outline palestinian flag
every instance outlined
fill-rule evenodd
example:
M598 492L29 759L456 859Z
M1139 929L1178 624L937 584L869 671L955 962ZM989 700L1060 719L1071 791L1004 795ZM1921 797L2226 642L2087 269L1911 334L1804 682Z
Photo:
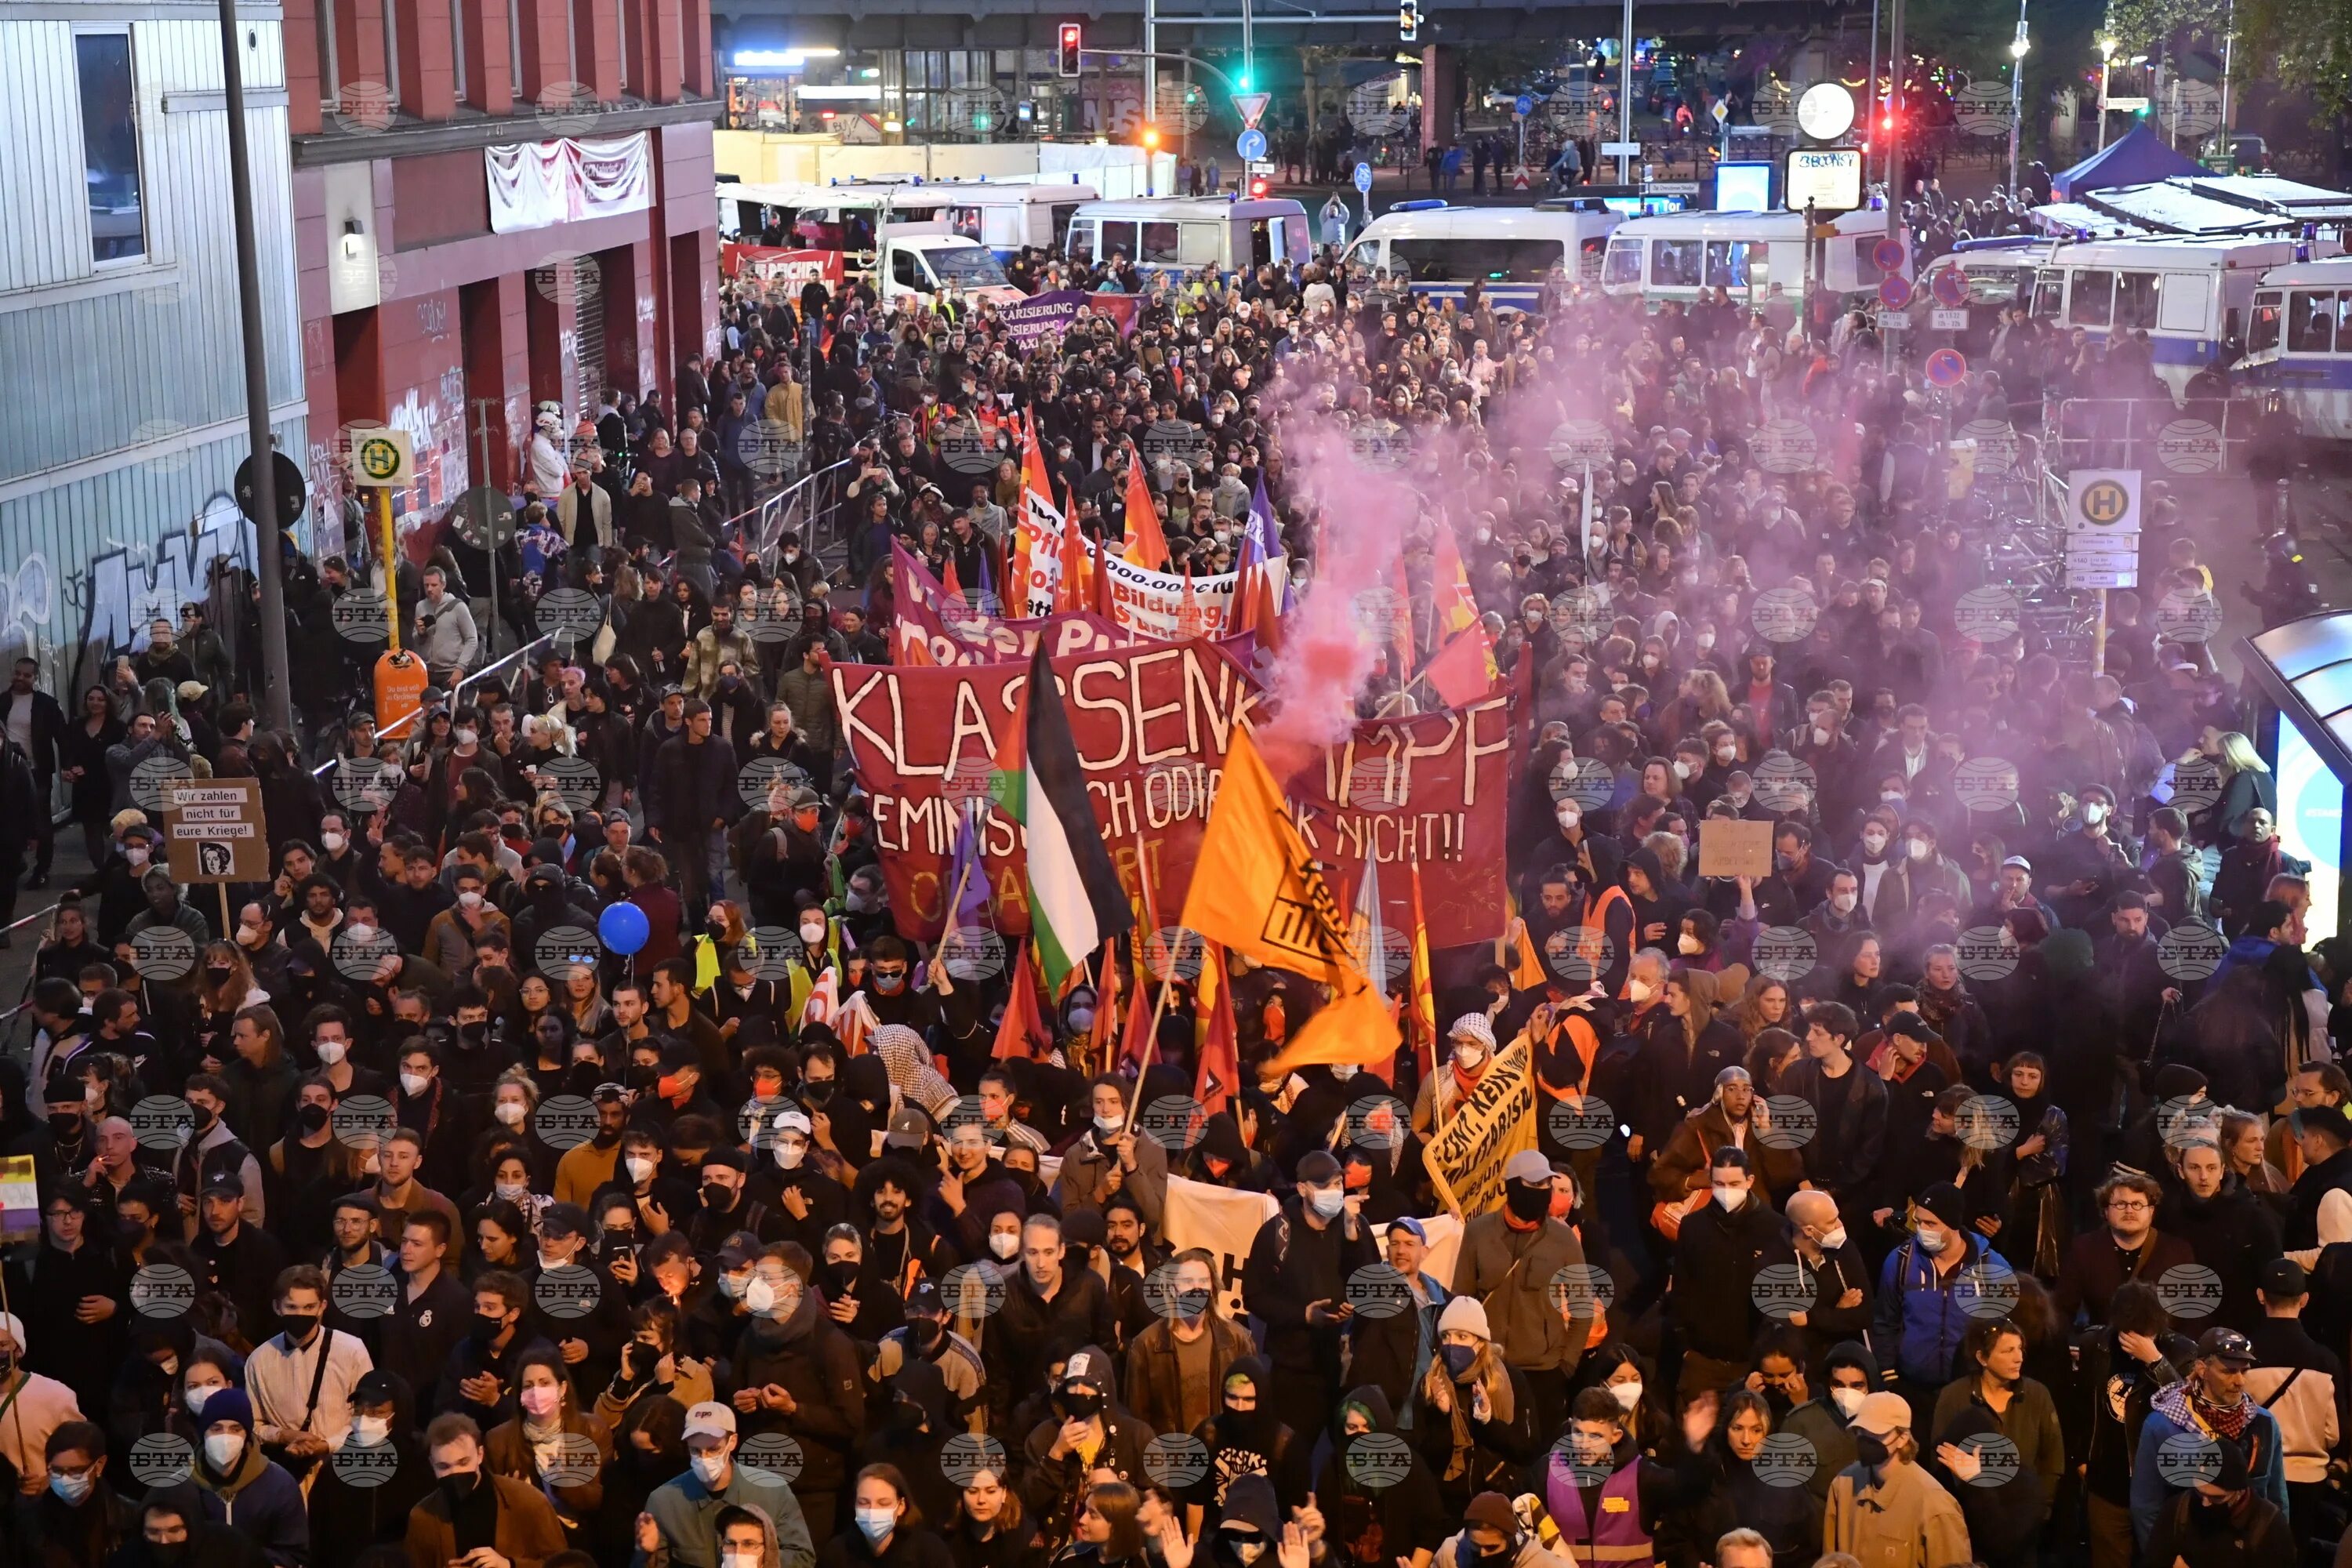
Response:
M1104 943L1133 927L1134 917L1095 819L1062 700L1055 685L1045 638L1038 639L1028 678L996 756L992 792L998 807L1024 826L1032 941L1050 993L1059 995L1066 977Z

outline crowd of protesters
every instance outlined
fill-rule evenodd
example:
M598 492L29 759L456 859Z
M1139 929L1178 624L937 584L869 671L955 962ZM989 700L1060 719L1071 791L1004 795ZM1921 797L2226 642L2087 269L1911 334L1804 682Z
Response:
M1221 279L1021 261L1027 286L1123 284L1140 307L1023 348L986 310L885 309L866 290L728 300L727 351L656 399L536 430L518 542L492 561L427 533L401 600L436 681L422 721L388 734L338 704L362 561L298 562L302 738L257 729L249 626L222 643L197 605L64 711L25 664L0 715L16 787L68 795L95 867L60 894L37 961L31 1061L0 1063L0 1149L32 1158L39 1235L7 1253L0 1336L0 1461L16 1499L0 1564L672 1568L2019 1568L2082 1552L2098 1568L2327 1560L2343 1532L2344 1355L2352 1323L2352 1084L2334 1060L2352 956L2317 930L2247 710L2199 641L2165 640L2134 594L2115 595L2099 672L2043 618L1987 612L1980 539L1948 500L1924 382L1724 300L1649 314L1557 281L1528 314L1369 293L1328 261ZM1286 420L1398 425L1431 504L1402 543L1414 616L1436 625L1444 528L1527 722L1507 809L1509 923L1436 955L1439 1035L1388 1064L1268 1068L1320 999L1294 974L1233 966L1242 1086L1181 1139L1138 1129L1134 1107L1198 1088L1199 995L1180 977L1140 1081L1096 1057L1092 985L1048 1000L1052 1050L994 1054L1005 988L899 936L829 674L888 657L891 542L967 585L999 582L1024 479L1010 410L1025 415L1058 508L1116 544L1139 461L1176 572L1229 566L1262 482L1297 576L1351 543L1349 507L1286 468ZM1537 1124L1491 1208L1449 1234L1422 1154L1511 1050L1533 1060ZM153 780L173 765L260 782L272 876L224 889L173 883ZM743 519L767 426L833 466L845 561ZM1165 1244L1171 1178L1273 1194L1279 1205L1239 1262ZM2224 543L2156 526L2146 583L2193 595ZM1769 872L1700 876L1704 826L1767 824ZM532 659L496 675L469 602L491 570ZM1566 416L1601 420L1613 458L1561 477L1543 443ZM1766 417L1811 419L1818 458L1763 467L1748 442ZM1143 458L1139 436L1171 419L1202 432L1192 462ZM970 428L1000 446L992 471L948 461L939 437ZM644 941L625 956L584 941L625 904ZM1383 666L1362 711L1426 704ZM548 609L556 588L584 591L593 624ZM1993 374L1959 395L2007 413Z

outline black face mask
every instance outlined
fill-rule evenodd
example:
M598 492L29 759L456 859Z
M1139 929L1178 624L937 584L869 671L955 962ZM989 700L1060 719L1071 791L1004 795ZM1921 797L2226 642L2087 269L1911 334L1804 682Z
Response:
M716 1182L704 1184L701 1188L701 1198L705 1207L714 1212L725 1212L730 1205L735 1195L734 1189Z
M1890 1451L1883 1438L1856 1429L1853 1434L1858 1460L1866 1467L1876 1468L1885 1465L1890 1458Z
M1078 1390L1066 1390L1055 1396L1056 1402L1070 1419L1087 1420L1099 1414L1105 1406L1104 1396L1099 1393Z
M193 1129L199 1134L209 1131L217 1120L217 1113L208 1106L192 1103L190 1107Z
M1519 1182L1510 1182L1506 1188L1507 1206L1513 1216L1524 1221L1534 1221L1544 1217L1549 1214L1552 1194L1549 1185L1537 1186Z
M939 1321L917 1318L908 1320L910 1338L917 1350L926 1357L935 1353L944 1340L947 1332L945 1325Z
M291 1342L305 1343L320 1323L320 1314L279 1312L276 1317L281 1331Z
M461 1047L471 1049L478 1049L486 1042L488 1026L487 1021L464 1023L457 1026Z
M477 1345L487 1346L494 1342L506 1325L502 1314L474 1313L470 1334Z
M804 1104L812 1108L822 1107L831 1102L835 1090L835 1081L832 1079L803 1081L800 1097Z
M480 1482L480 1471L468 1471L441 1477L438 1483L453 1508L469 1499Z
M852 1293L861 1266L856 1263L837 1262L822 1265L820 1278L824 1291L828 1300L839 1300Z
M58 1141L67 1142L77 1140L80 1136L83 1121L81 1114L77 1111L53 1112L48 1113L47 1120L54 1137Z
M163 1543L149 1542L145 1548L152 1560L163 1568L172 1568L184 1560L187 1543L184 1542Z
M331 1114L327 1107L312 1103L306 1103L298 1108L296 1120L302 1131L313 1133L327 1127L331 1119Z

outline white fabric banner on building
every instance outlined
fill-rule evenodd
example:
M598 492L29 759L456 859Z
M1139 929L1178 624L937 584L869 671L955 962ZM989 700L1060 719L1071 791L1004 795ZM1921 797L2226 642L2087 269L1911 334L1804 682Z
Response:
M489 146L485 151L492 231L499 233L523 232L569 222L645 210L652 205L648 136L641 132L619 138L573 139Z

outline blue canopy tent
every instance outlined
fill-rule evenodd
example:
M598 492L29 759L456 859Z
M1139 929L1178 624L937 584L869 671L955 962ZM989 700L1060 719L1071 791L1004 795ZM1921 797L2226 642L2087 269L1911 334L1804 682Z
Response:
M2209 173L2194 161L2174 150L2145 121L2091 157L2052 178L2053 200L2074 201L2081 192L2150 184L2179 175L2197 175Z

